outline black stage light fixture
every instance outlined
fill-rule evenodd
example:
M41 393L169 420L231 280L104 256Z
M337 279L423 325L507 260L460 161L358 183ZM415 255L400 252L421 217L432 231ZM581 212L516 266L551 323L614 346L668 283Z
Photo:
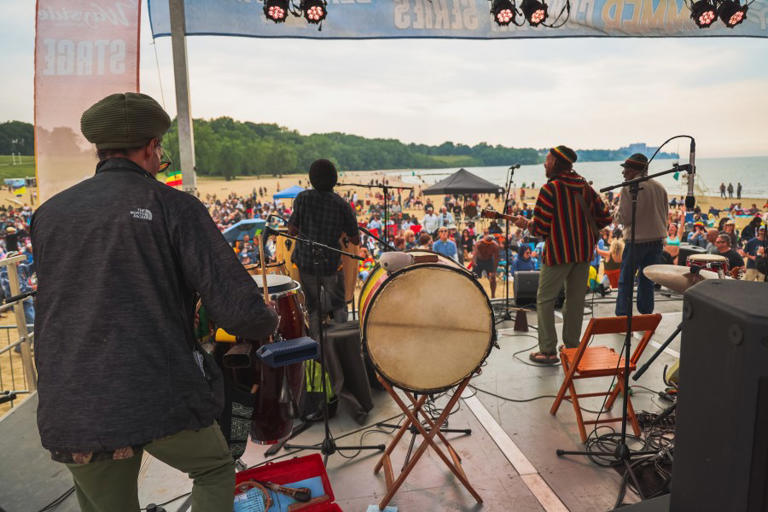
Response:
M706 28L712 25L717 18L717 11L715 5L708 0L699 0L692 5L691 10L691 17L699 28Z
M326 8L327 4L325 0L302 0L301 5L301 9L307 22L315 24L319 23L327 17L327 10Z
M492 15L493 13L494 21L501 26L506 26L515 21L515 8L513 3L509 0L493 0L491 10Z
M741 6L738 1L732 0L723 0L718 9L718 15L722 21L727 27L732 28L741 23L746 19L746 13L748 8L746 4Z
M276 23L286 22L289 10L289 0L264 0L264 6L263 10L266 18Z
M547 12L548 6L540 0L523 0L521 7L524 15L530 26L537 26L546 21L548 15Z

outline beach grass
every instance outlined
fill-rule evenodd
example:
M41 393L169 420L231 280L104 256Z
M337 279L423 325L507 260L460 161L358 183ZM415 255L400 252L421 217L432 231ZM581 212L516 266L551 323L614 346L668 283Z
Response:
M33 156L15 156L16 163L14 166L14 159L9 155L0 155L0 179L34 177L35 175L35 165ZM20 158L21 163L18 162Z

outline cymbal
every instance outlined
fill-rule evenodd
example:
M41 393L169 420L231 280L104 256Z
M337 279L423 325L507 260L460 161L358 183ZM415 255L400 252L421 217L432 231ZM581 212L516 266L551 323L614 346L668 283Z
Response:
M649 266L644 269L644 273L647 278L654 282L677 292L682 293L695 284L706 279L718 279L718 273L706 270L701 270L696 274L691 273L689 267L674 265L665 265L659 264Z

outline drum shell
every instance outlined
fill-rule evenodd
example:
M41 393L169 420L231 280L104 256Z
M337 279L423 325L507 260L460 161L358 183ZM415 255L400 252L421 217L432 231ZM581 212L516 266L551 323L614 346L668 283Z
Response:
M254 442L261 444L274 444L290 434L295 416L295 405L299 404L304 386L304 363L299 363L283 367L273 368L266 366L254 357L251 367L229 369L234 388L239 394L248 393L252 399L253 410L251 425L251 437ZM292 339L307 335L306 316L302 303L303 295L299 286L296 282L295 288L270 295L270 299L275 303L279 317L278 336L283 339ZM247 343L253 345L253 352L270 341L238 338L236 343Z
M493 341L493 315L489 299L476 279L456 266L439 263L429 263L409 266L387 276L383 269L374 269L364 286L360 304L361 330L366 351L378 373L395 386L418 393L435 393L450 388L475 372L490 353ZM450 290L455 293L448 297L445 290Z

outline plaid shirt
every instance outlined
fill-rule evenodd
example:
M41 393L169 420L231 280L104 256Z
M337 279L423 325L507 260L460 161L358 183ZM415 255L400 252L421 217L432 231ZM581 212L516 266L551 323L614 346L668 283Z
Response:
M340 248L339 240L343 232L352 237L358 236L359 232L355 215L350 205L334 192L324 192L313 189L309 189L300 193L294 200L294 210L288 222L298 229L300 236L336 248ZM292 260L301 270L310 274L315 274L314 260L311 248L308 244L298 243L293 253ZM319 263L318 269L321 275L330 275L336 272L339 266L340 254L323 250L324 254Z

